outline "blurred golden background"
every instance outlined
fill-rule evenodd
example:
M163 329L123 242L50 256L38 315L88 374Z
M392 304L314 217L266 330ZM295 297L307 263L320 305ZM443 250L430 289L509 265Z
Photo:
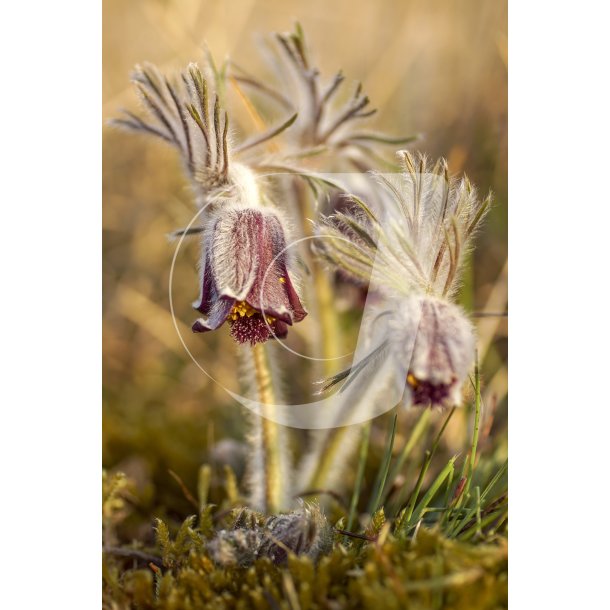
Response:
M135 108L136 98L128 78L135 63L154 62L162 69L179 69L191 61L202 61L204 41L218 62L229 56L255 75L263 67L256 40L275 31L289 31L297 20L302 24L314 56L326 76L342 68L349 82L361 81L378 114L370 124L390 134L422 134L411 148L447 158L452 173L466 172L483 194L492 189L495 205L478 240L476 253L465 279L462 304L471 311L504 311L506 307L507 105L507 3L478 0L337 1L237 0L230 2L186 0L105 0L103 4L103 120L117 116L120 107ZM168 472L169 468L190 486L212 443L224 437L241 438L244 412L228 395L202 375L186 354L175 331L169 311L168 278L175 246L167 241L165 234L190 222L194 208L175 150L151 139L105 127L103 140L104 238L104 374L103 466L127 472L138 484L142 512L188 514L188 503ZM487 437L506 443L506 319L485 318L478 320L486 405L495 405ZM235 379L235 353L227 331L203 336L199 353L219 379ZM197 295L196 248L187 248L174 288L183 312ZM455 417L448 438L462 446L468 411L461 419Z

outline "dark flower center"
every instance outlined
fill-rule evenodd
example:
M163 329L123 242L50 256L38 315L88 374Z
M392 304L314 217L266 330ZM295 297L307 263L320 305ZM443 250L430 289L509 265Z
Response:
M228 317L230 328L230 333L234 340L240 343L249 343L253 345L267 341L272 337L271 328L276 319L268 315L265 320L260 312L252 307L246 301L240 301L235 303Z
M417 379L413 374L409 373L407 377L407 384L411 387L413 404L419 406L441 405L450 395L452 384L434 384L430 382Z

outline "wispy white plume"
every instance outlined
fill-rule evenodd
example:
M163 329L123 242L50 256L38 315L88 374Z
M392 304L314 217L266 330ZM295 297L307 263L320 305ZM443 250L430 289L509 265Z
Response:
M399 151L404 171L399 174L372 173L383 191L383 205L375 213L367 203L352 195L353 210L338 213L322 219L318 226L318 232L324 239L319 241L318 250L323 256L358 281L368 282L375 268L375 286L395 295L406 295L414 292L449 298L453 296L459 284L460 269L466 254L470 249L473 236L489 208L491 198L480 199L475 188L466 177L459 180L449 175L446 162L443 158L431 167L425 155Z

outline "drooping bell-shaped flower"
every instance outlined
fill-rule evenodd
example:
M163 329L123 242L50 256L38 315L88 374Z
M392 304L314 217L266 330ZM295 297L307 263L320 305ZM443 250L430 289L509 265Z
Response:
M265 208L251 207L227 206L209 220L203 235L203 249L201 267L201 295L193 306L204 315L196 321L192 328L195 333L218 329L224 322L229 322L232 337L238 342L255 344L273 338L285 338L290 325L303 319L306 314L289 273L285 233L282 222L276 213Z
M475 359L476 338L473 327L466 315L452 300L457 292L461 268L475 233L490 205L490 196L481 201L474 187L466 178L459 180L450 176L445 160L441 160L430 168L425 156L402 151L400 155L405 169L401 174L375 174L377 188L372 187L370 205L352 195L353 207L322 219L317 227L321 239L318 247L323 256L357 281L368 283L368 292L375 295L370 313L362 322L363 352L355 365L327 380L323 389L328 389L345 380L347 385L354 385L354 379L360 375L370 388L370 375L387 376L387 385L404 388L404 405L455 407L462 402L461 390ZM387 388L380 382L380 395L387 395Z
M403 364L407 367L406 382L407 404L426 407L431 406L447 407L460 405L462 400L461 390L472 364L475 351L475 337L472 326L459 307L447 301L425 295L415 295L405 298L398 307L390 324L391 341L394 345L393 352L395 356L402 353L407 361Z
M201 294L194 307L204 315L192 327L194 332L212 331L228 320L234 340L252 344L286 336L288 326L303 319L306 315L289 274L284 227L278 215L271 210L259 207L260 197L252 169L232 159L227 113L221 108L219 95L210 95L209 85L197 66L191 63L175 82L150 65L136 68L133 78L146 110L146 119L128 112L114 123L129 129L154 135L171 144L179 150L199 203L208 207L202 232L204 237L201 267ZM291 124L292 118L246 145L247 150L273 137Z

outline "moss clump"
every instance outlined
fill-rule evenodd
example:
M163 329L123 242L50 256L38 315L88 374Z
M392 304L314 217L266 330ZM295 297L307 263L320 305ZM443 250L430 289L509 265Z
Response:
M332 528L316 505L306 506L286 515L267 517L246 509L216 511L212 505L206 505L198 517L189 517L172 533L165 521L157 520L155 546L149 549L106 546L103 563L105 608L176 610L203 608L214 610L234 610L279 608L289 610L406 608L480 609L505 607L507 603L507 546L505 538L496 534L476 544L448 538L438 526L430 528L421 526L409 538L394 534L380 511L362 538L347 537ZM124 477L116 476L104 480L105 537L129 511L120 494L129 488Z
M289 555L285 567L277 567L270 558L256 559L250 567L219 566L203 548L186 550L179 563L172 568L123 568L116 558L106 557L106 594L112 596L114 607L177 610L190 608L231 609L261 608L299 608L306 610L337 608L354 609L415 608L477 609L505 607L507 602L507 549L504 543L472 545L447 540L437 532L422 529L415 540L402 541L389 537L381 544L368 543L363 546L335 544L331 552L316 563L308 556ZM290 603L296 597L298 605Z

